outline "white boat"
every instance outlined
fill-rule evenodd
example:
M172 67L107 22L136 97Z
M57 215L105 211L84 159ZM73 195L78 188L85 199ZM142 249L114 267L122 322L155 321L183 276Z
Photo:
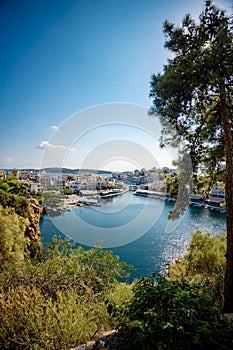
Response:
M225 200L225 192L221 190L217 187L214 187L211 193L210 192L210 196L207 200L206 198L206 203L209 210L214 211L220 212L221 213L225 213L226 211L227 210L223 207L221 207L221 205Z
M190 196L190 200L189 205L191 206L200 208L205 206L205 202L201 194L191 194Z

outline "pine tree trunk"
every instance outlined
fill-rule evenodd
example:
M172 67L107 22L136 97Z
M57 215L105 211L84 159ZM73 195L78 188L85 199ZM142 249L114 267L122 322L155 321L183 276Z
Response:
M223 307L223 313L233 313L233 144L231 128L231 120L229 110L226 103L225 93L222 94L220 94L220 113L222 120L224 133L224 137L226 160L226 176L225 181L226 203L226 216L227 238L226 264L226 268L224 284Z

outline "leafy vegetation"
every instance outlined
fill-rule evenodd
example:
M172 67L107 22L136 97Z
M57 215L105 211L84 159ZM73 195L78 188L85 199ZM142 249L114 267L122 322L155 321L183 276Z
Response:
M226 265L226 260L225 256L226 252L226 239L225 235L218 235L212 236L208 233L204 234L198 231L193 234L192 239L188 248L188 253L182 257L177 257L176 262L169 267L169 280L184 280L193 285L197 285L208 293L214 296L214 300L221 308L222 302L225 269Z
M73 193L69 188L65 188L64 190L63 188L63 194L66 195L72 195Z
M153 276L157 278L142 278L133 288L133 297L118 307L114 302L110 302L108 308L109 313L115 317L118 322L118 328L125 332L131 348L140 350L163 349L226 349L231 349L233 344L232 339L232 334L233 330L232 326L221 313L219 306L215 304L212 296L197 286L194 286L184 281L170 281L164 277L160 276Z
M182 174L185 180L182 187L183 193L189 195L187 190L190 185L190 178L199 171L205 169L207 173L212 173L217 178L220 174L225 181L226 201L226 210L227 242L223 308L224 312L233 312L233 175L233 136L232 132L233 112L232 96L233 86L233 48L232 44L233 36L232 16L228 15L225 11L214 6L211 0L206 0L204 8L196 21L189 15L185 16L180 27L167 21L164 24L164 33L166 37L165 47L169 49L172 54L164 68L163 73L152 76L150 95L153 100L150 114L158 116L162 125L161 146L170 144L182 151L183 165L187 166L188 158L191 163ZM186 201L183 197L181 202L177 201L173 212L179 214L179 210Z
M155 349L231 349L233 345L233 327L221 313L221 308L225 267L226 237L222 235L212 236L197 231L192 237L187 254L183 257L178 257L175 264L170 265L168 277L156 275L151 278L142 278L133 288L133 296L121 305L109 299L108 311L117 321L119 329L125 332L130 345L134 349L146 350Z
M0 260L1 266L5 266L6 263L13 263L19 261L24 260L25 255L28 242L24 235L25 227L26 229L27 220L21 217L15 213L14 209L10 208L3 208L0 204Z
M28 213L28 205L29 207L28 200L24 197L13 194L7 192L2 189L0 189L0 204L5 208L9 207L14 208L15 212L19 215L23 217L27 217Z
M36 199L40 205L43 205L44 203L44 198L41 192L33 192L35 191L31 192L31 197Z
M0 268L0 337L1 349L67 349L89 340L96 335L115 326L106 309L105 300L109 296L119 303L130 296L131 288L123 283L117 283L117 279L128 276L129 265L120 262L118 257L113 256L110 251L105 251L98 247L86 251L80 247L75 249L69 241L63 241L55 237L44 253L43 261L33 262L29 259L19 260L9 263L6 258Z
M98 331L98 326L101 322L103 329L110 326L109 321L103 303L91 300L89 295L81 297L72 291L57 293L57 299L53 300L49 297L42 294L39 289L34 287L30 288L21 286L16 289L12 289L4 293L0 293L0 302L1 314L0 327L1 331L0 338L2 349L67 349L86 341Z
M175 264L170 265L169 272L169 277L173 279L182 278L188 277L188 278L199 275L203 278L203 277L207 276L210 278L220 274L223 276L225 269L226 261L225 257L226 251L226 239L225 235L218 235L212 236L208 233L204 234L200 231L196 231L193 235L190 244L188 248L188 252L185 256L181 257L177 257Z
M52 190L51 191L47 190L48 191L43 191L43 195L44 203L47 205L52 205L60 203L61 199L62 197L63 199L63 194L58 191Z
M9 207L14 208L15 212L19 215L23 217L27 217L28 213L28 206L29 206L27 198L24 196L28 188L29 184L25 182L21 182L17 181L14 177L10 177L0 180L0 205L1 205L5 208Z
M12 208L0 207L0 341L2 349L68 349L94 338L103 332L117 327L125 333L130 347L134 349L219 349L223 348L230 349L232 345L233 331L232 327L222 315L220 306L223 287L223 278L225 266L225 258L226 240L224 236L211 237L198 231L194 234L186 255L170 267L169 277L154 276L153 278L144 278L131 285L117 282L119 278L127 277L130 269L127 264L119 261L119 257L113 256L111 252L97 247L87 250L80 247L75 248L69 240L63 241L56 236L44 251L41 261L30 259L25 250L27 240L22 233L27 220L17 215Z
M0 189L2 189L6 192L11 193L9 194L21 195L25 194L25 193L29 187L29 183L27 182L21 182L17 180L14 176L9 176L11 177L7 177L0 180Z
M178 182L178 177L176 176L172 177L168 176L170 177L166 177L166 190L170 197L177 198L178 192L179 183Z

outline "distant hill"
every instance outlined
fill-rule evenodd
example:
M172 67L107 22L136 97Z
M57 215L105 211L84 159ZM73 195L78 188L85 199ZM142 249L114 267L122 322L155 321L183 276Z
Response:
M77 174L79 171L79 169L71 169L67 168L53 167L49 168L51 167L47 168L44 168L40 170L42 171L46 171L46 173L70 173Z
M53 167L49 167L47 168L37 169L29 168L27 169L23 168L17 169L15 170L33 172L46 171L46 173L59 173L70 174L87 173L106 174L112 174L112 171L101 170L93 169L73 169L67 168ZM4 169L6 172L7 174L11 169Z
M73 173L71 174L85 173L89 173L106 174L110 174L113 172L109 171L102 170L90 169L74 169L64 168L53 167L49 168L46 168L40 169L46 171L46 173L63 173L68 174Z

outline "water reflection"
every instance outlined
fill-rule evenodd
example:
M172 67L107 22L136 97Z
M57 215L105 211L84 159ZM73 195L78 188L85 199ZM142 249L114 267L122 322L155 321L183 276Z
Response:
M210 211L204 208L197 208L189 207L184 217L177 227L167 233L166 229L168 222L168 216L173 204L151 199L147 208L150 215L156 215L157 217L152 226L148 229L146 233L134 241L111 249L117 255L119 255L122 261L126 261L130 264L134 265L136 269L132 274L132 278L138 278L142 275L151 275L154 271L159 271L172 262L177 256L185 254L186 250L191 238L191 234L197 230L213 234L226 232L225 215ZM115 198L110 202L102 203L101 211L97 208L86 207L82 208L76 208L69 212L65 212L60 217L52 218L59 222L63 222L67 230L79 231L80 227L77 227L76 221L72 219L72 215L78 217L94 227L109 229L116 228L126 225L130 221L131 223L129 235L133 235L134 225L135 219L142 209L148 199L144 197L139 197L126 194L118 202ZM64 236L46 214L41 221L41 231L44 242L49 242L54 234ZM115 238L117 241L117 233L115 233ZM129 204L124 205L125 201ZM85 236L85 232L81 233Z

